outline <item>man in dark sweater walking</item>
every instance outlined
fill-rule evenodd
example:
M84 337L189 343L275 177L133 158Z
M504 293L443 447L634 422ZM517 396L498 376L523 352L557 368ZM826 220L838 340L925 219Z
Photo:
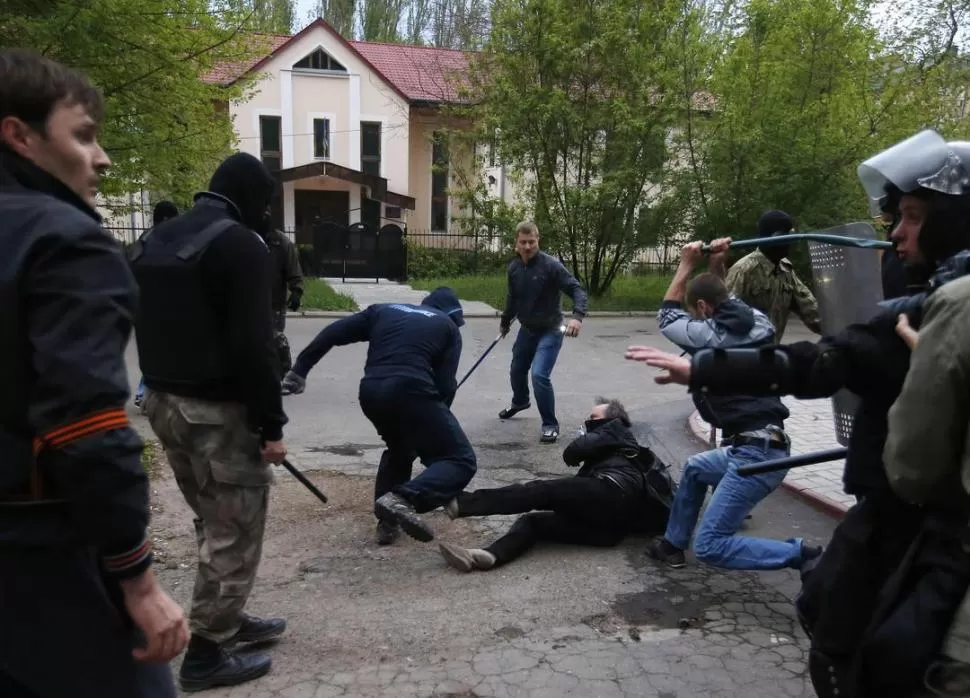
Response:
M499 413L500 419L508 419L531 406L528 383L530 368L533 388L542 423L541 443L554 443L559 437L559 424L555 411L555 399L551 376L565 336L575 337L579 335L582 321L587 311L587 294L578 281L558 260L539 250L539 231L533 222L525 221L517 224L515 246L517 257L509 264L507 300L500 322L501 336L508 334L513 318L517 318L521 326L514 345L510 374L513 395L511 405ZM573 301L572 317L564 327L559 293L566 293Z

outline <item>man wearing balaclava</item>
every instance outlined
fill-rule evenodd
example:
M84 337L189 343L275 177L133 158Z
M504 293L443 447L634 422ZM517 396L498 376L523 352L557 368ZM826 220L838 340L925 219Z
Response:
M729 291L747 304L765 313L776 328L775 343L781 343L790 312L794 311L811 331L821 334L818 304L810 289L799 279L788 259L789 245L764 245L737 261L727 273L726 282ZM757 238L790 234L794 228L793 220L784 211L773 210L762 213L757 225Z
M270 229L267 213L276 182L258 158L240 152L227 158L214 173L207 190L196 195L194 207L179 217L159 223L132 256L131 266L140 287L140 312L136 337L146 392L142 406L163 448L183 495L194 513L199 550L199 565L190 614L191 637L178 679L186 692L239 684L266 674L272 663L268 654L230 651L240 643L263 643L281 636L287 624L281 619L258 619L243 612L255 579L261 555L272 464L286 457L282 426L287 422L280 393L280 370L272 328L270 256L264 237Z

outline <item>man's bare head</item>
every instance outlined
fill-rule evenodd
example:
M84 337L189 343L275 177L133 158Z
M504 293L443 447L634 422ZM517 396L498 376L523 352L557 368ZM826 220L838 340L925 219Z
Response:
M98 90L82 75L56 62L34 53L18 50L0 51L0 146L31 162L62 182L89 205L94 207L101 174L111 163L98 141L98 135L103 117L103 100Z
M619 419L624 426L630 427L632 424L626 409L621 402L615 399L610 399L603 397L597 397L594 402L596 403L591 411L588 419L593 420L610 419L615 418Z

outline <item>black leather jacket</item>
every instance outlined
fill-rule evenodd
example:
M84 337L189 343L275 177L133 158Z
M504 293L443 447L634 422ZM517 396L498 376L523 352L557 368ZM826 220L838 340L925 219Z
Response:
M608 479L630 495L641 495L644 491L644 475L634 460L639 452L639 444L630 429L617 418L612 418L604 421L588 432L572 441L563 452L563 460L570 467L582 466L577 475L581 477L596 477Z

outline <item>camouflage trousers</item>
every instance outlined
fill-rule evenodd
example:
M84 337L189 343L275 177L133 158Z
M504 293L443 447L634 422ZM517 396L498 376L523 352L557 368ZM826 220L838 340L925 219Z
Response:
M148 389L143 405L154 432L160 441L184 498L195 514L195 527L199 553L199 562L189 619L191 632L215 642L223 642L239 632L242 613L252 589L261 557L270 485L273 477L270 467L261 461L259 437L248 429L245 407L241 404L212 402L155 392Z

